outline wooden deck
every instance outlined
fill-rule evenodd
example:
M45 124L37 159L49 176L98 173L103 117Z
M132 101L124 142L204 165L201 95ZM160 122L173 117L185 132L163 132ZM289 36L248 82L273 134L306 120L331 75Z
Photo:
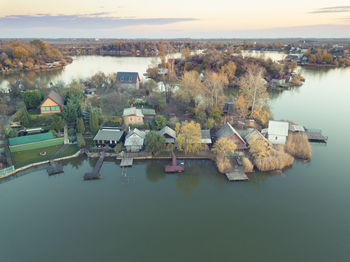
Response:
M100 169L102 166L104 159L105 156L104 152L102 152L99 159L98 160L92 172L86 173L85 172L84 179L85 180L92 180L101 178Z
M319 130L306 129L306 131L305 132L307 136L309 141L312 142L324 142L324 143L326 142L328 138L325 136L323 136L321 131Z
M123 158L121 161L120 166L123 167L131 167L133 164L133 158Z
M63 171L63 166L57 162L51 161L50 160L49 166L47 168L48 175L52 175L56 174L64 172Z
M231 181L247 181L248 179L247 175L242 171L240 170L235 170L235 171L228 173L225 174L228 180Z

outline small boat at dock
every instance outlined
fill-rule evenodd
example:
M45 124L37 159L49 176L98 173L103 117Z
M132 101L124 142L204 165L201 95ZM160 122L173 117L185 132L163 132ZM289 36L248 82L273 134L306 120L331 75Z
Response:
M168 173L177 173L184 172L184 163L177 164L177 160L175 155L176 154L172 153L172 164L170 165L166 165L165 168L165 172Z

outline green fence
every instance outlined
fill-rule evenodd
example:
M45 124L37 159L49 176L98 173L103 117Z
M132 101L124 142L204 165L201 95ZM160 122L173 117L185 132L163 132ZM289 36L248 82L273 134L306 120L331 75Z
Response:
M20 145L14 146L10 146L10 151L13 152L25 151L30 150L47 147L63 144L64 142L64 138L63 137L59 138L53 139L37 142Z

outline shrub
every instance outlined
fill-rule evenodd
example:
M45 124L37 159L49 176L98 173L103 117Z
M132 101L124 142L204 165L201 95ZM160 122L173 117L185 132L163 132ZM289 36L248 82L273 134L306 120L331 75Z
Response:
M117 154L121 152L123 147L122 143L118 143L115 147L114 150L116 154L117 152Z
M290 135L289 133L285 146L285 151L290 154L294 156L296 158L306 160L310 160L312 155L312 152L310 144L307 137L305 133L291 133Z
M275 150L277 149L272 149L271 151L271 155L270 155L266 157L259 157L254 159L254 163L257 168L261 171L266 171L281 170L287 167L292 165L294 161L294 157L289 154L284 152L283 150L281 151Z
M217 157L216 159L216 163L218 170L220 173L224 173L229 172L232 167L230 160L226 157Z
M79 147L81 148L86 146L86 143L84 138L82 134L81 133L77 133L77 142Z
M244 167L244 172L247 173L253 172L254 166L249 159L250 158L244 157L242 159L242 163Z

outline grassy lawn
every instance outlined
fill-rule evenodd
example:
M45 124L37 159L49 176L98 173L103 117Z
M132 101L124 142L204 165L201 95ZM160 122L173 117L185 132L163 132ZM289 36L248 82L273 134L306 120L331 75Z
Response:
M61 145L55 145L55 146L25 151L11 153L15 164L16 169L17 168L30 164L43 161L48 160L63 146ZM78 146L76 145L70 145L61 153L60 157L63 157L72 155L78 151ZM39 152L46 152L46 156L41 156Z

